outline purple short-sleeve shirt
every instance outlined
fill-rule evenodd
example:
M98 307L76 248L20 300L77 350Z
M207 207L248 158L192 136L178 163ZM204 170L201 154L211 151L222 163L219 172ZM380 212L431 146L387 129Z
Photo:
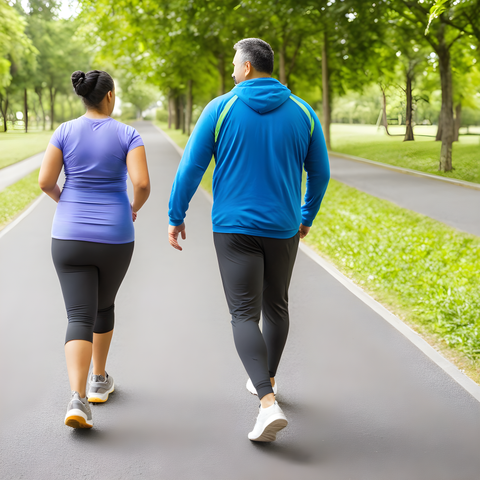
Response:
M120 244L134 241L134 230L130 204L127 193L127 175L126 158L129 151L144 144L138 132L132 127L119 122L109 117L105 119L91 119L83 116L59 126L49 142L62 151L66 178L54 218L52 229L52 238L67 240L77 240L101 243Z

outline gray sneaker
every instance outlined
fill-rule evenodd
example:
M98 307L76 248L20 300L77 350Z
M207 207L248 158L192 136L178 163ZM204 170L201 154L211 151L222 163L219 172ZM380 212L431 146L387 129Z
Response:
M68 405L65 420L65 425L74 428L91 428L93 425L92 415L91 410L86 398L85 399L81 399L78 392L74 391L72 393L72 398Z
M87 393L88 401L92 403L103 403L107 401L110 393L114 392L114 382L112 377L105 372L106 378L102 375L96 375L92 374L90 378L89 385L89 389Z

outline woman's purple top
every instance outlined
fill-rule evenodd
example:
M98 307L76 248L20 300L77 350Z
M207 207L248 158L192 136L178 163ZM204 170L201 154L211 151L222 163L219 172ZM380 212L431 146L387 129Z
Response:
M75 240L113 244L128 243L134 241L134 229L130 204L127 194L127 175L126 158L129 151L144 144L138 132L132 127L119 122L109 117L105 119L92 119L82 116L77 119L61 124L53 134L50 143L62 151L66 181L59 200L52 227L52 238L66 240Z

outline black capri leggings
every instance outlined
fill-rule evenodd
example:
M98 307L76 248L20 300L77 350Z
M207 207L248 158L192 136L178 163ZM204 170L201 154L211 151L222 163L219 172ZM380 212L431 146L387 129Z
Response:
M85 340L93 343L93 333L106 333L114 329L114 303L116 295L129 266L134 247L134 242L123 244L106 244L82 241L52 239L52 257L60 281L68 318L68 324L65 343L74 340Z
M288 290L299 244L299 234L287 239L280 239L237 234L214 233L214 242L224 289L232 320L234 340L237 351L245 368L257 391L259 398L273 392L269 378L275 376L288 335L289 325ZM258 327L261 312L263 316L262 332Z

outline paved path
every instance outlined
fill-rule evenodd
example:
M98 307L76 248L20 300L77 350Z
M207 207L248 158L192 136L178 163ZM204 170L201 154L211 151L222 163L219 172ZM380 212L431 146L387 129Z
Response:
M21 179L33 171L40 167L44 156L44 152L40 153L21 161L6 167L0 169L0 191Z
M256 416L258 401L245 390L246 376L234 349L227 307L224 299L212 241L209 200L200 190L192 201L187 220L188 237L181 253L169 247L166 236L168 196L179 158L173 147L148 122L137 126L146 143L152 180L152 195L136 222L136 246L133 261L117 300L117 326L108 367L118 386L107 404L93 407L95 427L92 431L75 431L62 425L69 392L63 349L65 314L59 286L50 257L50 231L55 205L46 197L30 215L0 239L0 377L3 383L0 398L0 478L4 480L104 479L189 480L292 480L477 480L480 470L480 403L389 324L301 251L298 256L291 287L291 333L278 375L280 401L291 423L275 444L253 444L245 438Z
M480 236L480 190L465 187L425 177L421 177L403 173L366 163L330 155L332 178L370 194L393 202L400 206L428 216L463 231Z

